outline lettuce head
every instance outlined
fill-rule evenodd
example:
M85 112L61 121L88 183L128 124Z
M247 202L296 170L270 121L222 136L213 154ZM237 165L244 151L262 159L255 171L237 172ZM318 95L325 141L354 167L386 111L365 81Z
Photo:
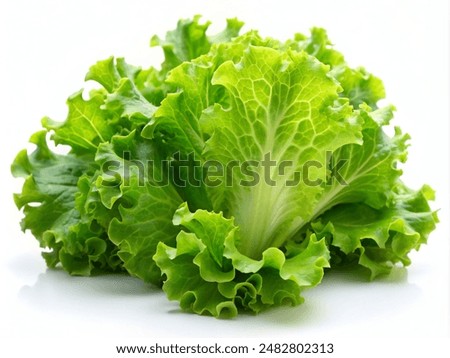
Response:
M33 152L21 151L12 164L12 175L24 178L23 191L14 195L15 204L23 211L22 229L31 231L43 249L43 255L49 267L61 267L71 275L91 275L103 272L125 272L163 288L169 299L179 301L181 309L219 317L235 316L238 312L257 312L276 305L296 305L302 302L301 292L320 283L326 269L342 266L363 267L371 278L388 273L397 264L410 265L409 253L424 244L437 222L436 213L429 208L434 191L427 185L415 191L402 182L400 164L406 161L409 136L390 124L395 110L393 105L377 106L385 94L382 81L362 68L350 68L341 53L333 48L324 29L312 28L309 35L297 34L285 42L261 37L256 30L240 34L243 23L235 19L228 19L225 30L212 36L207 33L208 25L195 18L181 21L164 39L154 36L150 44L162 47L165 58L160 67L139 68L112 57L98 62L89 69L85 80L98 82L98 87L87 95L80 91L67 98L68 114L65 121L59 122L46 117L42 119L42 130L32 135L31 141L36 147ZM69 148L62 154L51 148L56 146Z

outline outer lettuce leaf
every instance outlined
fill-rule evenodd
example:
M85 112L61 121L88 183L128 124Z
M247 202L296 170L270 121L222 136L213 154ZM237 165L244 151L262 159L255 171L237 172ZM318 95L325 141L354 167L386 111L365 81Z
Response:
M362 202L376 208L385 206L398 179L402 173L397 164L406 161L406 154L408 135L402 134L399 128L395 128L395 133L392 138L384 133L383 126L387 125L393 116L393 107L389 106L372 112L367 112L368 108L361 108L359 114L363 124L363 142L359 144L349 144L338 149L330 156L328 179L323 186L324 190L320 198L317 202L311 215L307 220L309 222L327 210L340 203Z
M388 273L396 261L409 265L408 252L417 247L418 241L423 242L434 227L436 216L431 212L427 203L432 197L426 190L415 193L398 182L401 172L397 163L406 161L406 154L408 135L403 135L398 127L391 138L382 131L392 118L393 106L371 111L368 107L359 109L360 115L363 120L363 143L343 146L334 152L330 164L330 178L324 187L325 189L308 221L302 230L307 237L311 229L320 237L327 236L330 241L330 250L334 253L332 265L338 265L341 261L345 263L356 261L370 269L372 278L383 273ZM426 222L426 229L411 231L407 224L400 224L400 220L404 220L417 212L421 214L413 215L413 220L421 218ZM339 172L339 181L337 176L331 177L333 170ZM418 206L413 208L412 201ZM302 234L296 239L301 241Z
M285 45L298 51L303 50L317 58L322 63L330 65L332 69L332 74L339 82L343 89L341 96L349 99L350 103L356 108L363 103L368 104L371 108L376 109L378 100L385 97L384 85L380 79L366 71L363 67L352 69L346 63L343 55L332 47L325 30L321 28L312 28L310 37L300 34L296 34L293 40L288 40Z
M133 132L124 137L114 136L111 143L100 145L95 159L101 168L101 172L96 179L95 185L103 206L114 211L117 207L118 215L111 218L108 228L108 235L111 241L119 247L118 255L123 262L124 268L131 274L153 284L160 285L162 275L152 259L158 243L163 241L172 245L179 230L172 223L172 216L175 211L182 201L173 186L166 181L163 163L157 153L158 149L153 143L139 138L137 132Z
M114 127L117 119L106 111L101 109L105 99L104 94L98 92L85 101L82 96L82 90L69 97L67 102L69 110L68 116L65 122L56 122L47 117L42 120L42 125L48 130L54 130L52 138L56 144L62 144L69 145L72 151L81 154L88 152L95 152L99 144L108 141L116 131Z
M119 58L115 61L113 56L92 66L86 76L86 80L93 80L99 83L105 88L108 93L104 105L101 107L119 115L120 117L128 119L127 121L122 121L122 125L128 129L132 130L148 122L155 111L156 107L148 101L137 87L135 80L141 69L127 64L123 58Z
M170 85L173 89L162 102L151 121L147 124L142 133L143 136L150 139L160 137L164 138L167 144L167 151L169 155L178 152L186 154L194 153L197 159L201 159L206 140L209 136L209 128L204 128L200 120L203 111L216 103L228 104L228 97L223 87L214 85L211 81L217 68L225 62L231 60L237 63L241 60L245 50L250 46L278 47L279 43L271 39L264 40L254 30L248 33L238 37L231 42L219 43L213 46L208 54L203 55L188 62L183 63L172 70L168 75L165 83Z
M113 245L105 238L105 233L101 230L92 230L88 220L81 216L76 207L76 201L78 177L83 173L93 171L88 162L71 154L63 155L58 155L49 150L46 140L46 131L41 131L34 134L29 140L37 146L35 151L28 156L25 150L19 153L12 165L12 173L16 176L24 177L25 181L21 193L14 196L16 204L19 209L23 208L24 216L22 223L22 230L29 229L38 240L41 246L47 250L43 255L49 267L54 267L60 263L65 270L72 274L79 275L88 275L97 270L120 270L120 266L114 258L115 254Z
M136 75L135 82L136 86L145 98L151 103L156 106L160 106L161 102L166 96L168 92L173 91L173 88L169 84L165 82L165 78L161 71L154 67L150 67L150 68L142 70Z
M184 62L189 61L207 53L210 49L213 43L227 42L238 35L243 23L236 19L228 19L226 28L221 32L211 37L206 34L210 21L203 24L199 24L200 16L198 15L191 19L185 19L179 21L175 30L167 32L165 40L161 39L156 35L151 38L151 46L161 46L164 52L165 60L162 65L162 73L166 74L172 69Z
M29 156L24 151L20 153L13 164L12 169L14 175L27 177L22 193L14 196L18 207L24 209L23 229L30 229L40 242L41 246L51 250L43 253L49 267L54 267L60 263L65 270L72 274L88 275L99 270L115 271L122 270L122 262L117 255L118 248L110 239L108 233L111 220L120 217L118 206L106 207L101 200L98 189L94 184L99 175L99 163L94 162L94 156L100 147L109 143L114 135L129 132L147 122L155 108L140 93L134 84L134 80L139 69L129 65L122 59L109 59L99 62L91 68L86 78L99 82L105 88L92 91L88 99L84 99L81 90L68 98L69 113L65 122L55 122L48 118L42 120L43 126L50 132L55 144L65 144L71 148L68 155L59 155L51 152L47 147L45 131L36 133L31 140L38 145L37 150ZM157 268L154 275L159 275ZM170 222L171 212L168 216Z
M227 25L224 30L213 36L208 36L206 33L210 23L200 24L200 16L195 16L192 20L188 19L180 20L174 30L167 32L165 39L161 39L156 35L151 38L151 46L161 46L164 53L165 59L161 66L161 71L152 67L139 73L136 78L136 85L146 99L152 103L159 106L168 93L177 91L177 87L171 83L166 81L170 71L187 61L193 60L208 52L213 44L218 43L226 43L238 35L243 23L236 19L227 19Z
M145 98L137 88L134 82L140 69L130 65L120 58L116 60L111 57L92 66L86 76L86 80L94 80L103 86L106 91L102 90L91 91L89 99L85 100L81 90L70 96L67 102L69 110L68 116L64 122L56 122L47 117L43 118L42 123L43 127L53 132L52 138L56 144L64 144L70 146L71 152L81 155L89 153L93 156L100 144L109 142L113 135L130 131L146 123L155 111L155 107Z
M325 30L321 28L313 27L309 37L299 33L295 34L294 38L287 41L284 45L288 48L294 49L297 51L305 51L309 54L315 57L320 61L333 67L344 65L345 61L343 54L333 48L331 43Z
M365 68L361 67L354 69L351 68L346 65L342 65L334 68L332 72L333 76L337 79L343 88L342 97L348 98L351 104L356 108L361 104L365 103L373 109L377 109L377 102L381 99L385 98L385 91L383 83L379 78L368 72Z
M107 207L103 204L99 189L96 184L98 177L102 172L98 169L94 175L87 175L85 174L81 176L78 182L78 191L76 194L75 204L77 209L83 217L86 217L91 223L93 230L102 230L106 233L108 229L110 221L115 217L120 217L118 209L118 205L114 205Z
M300 293L304 288L313 286L319 283L323 275L323 268L328 266L328 252L324 240L317 241L314 234L298 248L298 252L293 257L285 257L283 252L275 248L266 249L261 260L254 260L240 253L235 246L237 228L232 219L223 218L223 215L202 210L191 213L185 203L176 212L173 220L175 225L182 225L188 232L182 231L177 235L176 249L160 242L154 259L167 278L162 288L171 300L179 300L182 309L201 314L208 314L218 317L227 317L234 316L241 310L257 313L266 307L288 304L295 305L303 302Z
M171 71L165 83L178 90L173 93L168 93L153 117L142 130L142 137L154 140L160 140L164 141L163 149L166 157L171 158L175 177L179 178L179 193L185 200L189 202L192 208L213 209L205 188L204 173L200 165L203 161L203 152L208 135L202 127L200 119L204 110L215 103L226 101L224 87L211 85L211 81L215 70L225 61L232 57L239 59L245 49L245 45L239 42L231 44L221 44L213 48L210 53L188 62L183 63Z
M348 261L348 257L353 257L361 265L369 269L372 279L379 275L389 273L395 263L400 263L406 266L410 264L408 253L412 250L418 250L421 245L426 243L428 236L438 221L436 213L430 209L428 201L434 197L433 191L427 185L418 191L414 191L399 183L394 189L394 196L388 205L378 210L361 203L337 205L323 215L311 225L319 237L328 237L331 245L339 249L345 256L339 254L338 258L344 257L344 263Z

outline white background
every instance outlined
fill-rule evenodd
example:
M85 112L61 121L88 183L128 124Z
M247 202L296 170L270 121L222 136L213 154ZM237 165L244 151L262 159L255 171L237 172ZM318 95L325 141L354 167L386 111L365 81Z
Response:
M33 1L19 0L0 2L0 89L1 157L0 326L0 356L21 358L27 354L44 354L48 357L114 357L117 344L200 343L251 344L256 347L259 342L334 342L334 357L391 357L424 354L443 357L449 349L449 189L449 110L448 5L446 1L286 1ZM257 28L264 35L285 39L297 32L307 32L311 26L325 27L336 46L353 66L362 65L385 81L388 101L397 106L395 123L412 136L409 159L404 167L406 183L415 188L426 182L437 190L437 200L432 204L439 212L441 222L425 247L412 255L413 263L409 268L396 270L390 277L368 283L360 277L337 274L328 275L320 286L305 293L306 303L296 308L278 308L256 316L243 315L233 320L220 320L179 312L176 302L168 302L163 293L132 278L119 276L84 278L71 277L60 271L47 271L36 242L29 233L23 234L19 227L20 214L13 204L12 193L21 189L21 181L12 179L9 173L9 165L18 151L25 147L29 136L40 127L40 118L46 115L62 121L66 114L65 99L84 85L83 78L90 65L111 55L124 56L131 63L145 67L159 63L162 58L160 50L148 48L150 36L156 33L161 36L175 27L177 19L201 13L215 24L210 29L221 29L227 17L237 17L247 23L245 29Z

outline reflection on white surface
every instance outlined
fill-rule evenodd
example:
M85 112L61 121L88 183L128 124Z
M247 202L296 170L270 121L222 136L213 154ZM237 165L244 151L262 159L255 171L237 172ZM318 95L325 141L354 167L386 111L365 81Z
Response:
M305 292L305 303L297 307L282 307L266 311L256 316L244 314L233 320L218 320L214 318L194 315L180 311L176 302L169 302L163 292L159 289L145 284L140 280L124 275L111 274L94 277L72 277L61 271L55 270L48 270L40 274L35 284L23 286L18 293L19 302L47 316L64 320L74 320L87 321L95 317L95 321L113 324L125 324L129 330L144 330L154 335L163 336L202 336L215 335L218 329L221 337L236 337L236 327L246 332L247 337L275 336L296 333L303 334L322 330L331 325L342 328L363 325L371 322L379 324L405 312L420 297L421 291L416 285L407 282L407 270L399 268L385 279L369 283L364 276L347 272L329 272L320 286ZM271 330L266 330L269 323ZM186 331L186 324L191 328Z

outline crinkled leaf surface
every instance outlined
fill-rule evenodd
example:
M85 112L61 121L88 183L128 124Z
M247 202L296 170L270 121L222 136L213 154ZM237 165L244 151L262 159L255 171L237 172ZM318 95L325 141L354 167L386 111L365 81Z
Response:
M408 254L413 249L418 250L421 244L426 243L429 233L433 231L438 220L435 212L430 209L428 200L433 198L434 194L432 190L426 186L417 191L412 190L399 183L394 189L393 197L385 207L376 209L360 203L337 205L320 217L318 221L312 223L312 228L320 236L330 236L331 245L337 248L346 255L355 254L359 264L369 269L372 279L381 274L388 274L394 265L399 262L405 265L410 265Z
M165 180L161 161L156 160L159 156L154 152L158 149L149 141L137 138L136 132L132 132L127 136L113 138L111 144L104 144L100 146L96 157L97 162L103 170L96 180L96 185L103 205L107 208L118 206L119 215L111 220L108 229L109 239L119 247L118 254L128 272L146 281L159 285L161 280L161 275L152 258L159 242L173 243L178 230L172 223L173 214L182 201L173 186ZM146 159L153 158L152 162Z
M304 288L313 286L319 283L323 275L323 268L328 266L329 253L324 240L317 240L314 235L302 244L294 255L287 257L278 248L270 248L263 252L262 260L255 260L239 252L235 245L238 228L231 219L224 218L223 215L202 210L191 213L185 203L177 211L174 217L174 224L183 226L183 230L178 234L175 248L162 243L159 244L154 259L167 278L162 287L170 299L179 300L181 308L201 314L208 314L219 317L236 315L239 310L258 312L267 307L286 304L296 305L302 302L300 293Z
M25 177L25 182L21 193L14 196L17 207L23 209L24 215L22 222L22 230L29 229L39 241L42 247L48 249L43 255L48 265L53 267L60 263L66 271L72 274L81 275L89 275L94 269L109 270L120 270L120 265L115 258L114 245L111 244L102 230L92 230L89 220L81 215L76 206L76 197L79 190L77 185L79 178L84 172L92 170L87 162L71 154L63 155L56 154L49 150L46 140L46 131L34 133L30 141L36 145L36 150L28 155L25 150L18 154L12 166L12 171L15 176Z

